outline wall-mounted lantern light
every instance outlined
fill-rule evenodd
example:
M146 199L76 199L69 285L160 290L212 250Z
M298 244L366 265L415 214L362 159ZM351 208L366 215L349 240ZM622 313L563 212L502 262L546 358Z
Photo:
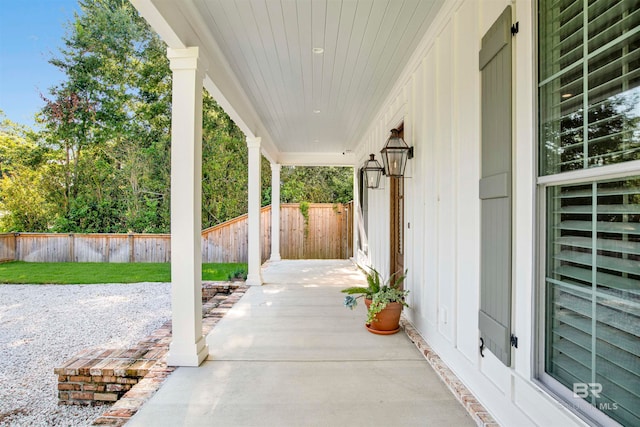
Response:
M383 172L383 168L377 160L375 160L375 155L370 153L370 159L366 161L363 166L364 176L366 183L367 188L375 189L379 187L380 179Z
M408 159L413 158L413 147L409 147L399 135L399 131L396 129L392 129L391 134L381 152L384 166L384 174L390 177L403 177Z

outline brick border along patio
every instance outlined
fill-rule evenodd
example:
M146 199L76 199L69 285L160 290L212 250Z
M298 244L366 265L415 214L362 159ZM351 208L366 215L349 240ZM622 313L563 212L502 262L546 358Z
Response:
M457 377L446 365L438 355L433 351L415 328L403 317L401 320L401 326L408 337L420 351L439 377L447 386L451 392L464 407L478 426L485 427L499 427L499 425L491 415L475 397L472 393Z
M161 386L175 368L167 366L166 357L171 339L171 320L129 349L88 349L81 352L54 370L58 378L59 404L97 404L115 402L103 415L94 420L93 425L123 426ZM247 290L247 286L230 283L204 283L203 288L203 335L206 336L217 323L242 296Z

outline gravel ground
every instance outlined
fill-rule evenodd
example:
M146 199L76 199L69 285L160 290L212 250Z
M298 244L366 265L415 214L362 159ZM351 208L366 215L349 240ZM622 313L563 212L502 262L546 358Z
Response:
M76 285L0 285L0 426L87 426L109 407L105 406L88 407L57 405L57 378L52 371L82 349L90 347L128 347L154 331L170 318L170 283L139 283L133 284Z

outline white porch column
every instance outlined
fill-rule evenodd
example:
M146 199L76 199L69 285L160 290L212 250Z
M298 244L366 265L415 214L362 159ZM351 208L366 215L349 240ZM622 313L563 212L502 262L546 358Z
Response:
M281 165L276 163L271 163L272 181L271 224L271 253L270 260L274 261L278 261L281 259L280 252L280 177Z
M358 165L353 165L353 201L351 214L353 219L352 241L353 255L352 257L358 265L360 261L359 256L359 241L361 237L359 232L360 228L360 217L359 212L361 212L360 200L359 183L360 175Z
M172 340L167 358L168 365L177 366L198 366L208 355L208 348L202 333L201 271L202 267L201 242L201 211L202 127L202 98L204 73L197 46L183 49L168 49L167 54L173 74L172 99L171 164L171 252L172 308Z
M260 221L261 199L261 138L247 138L248 154L248 273L246 283L248 285L262 285L261 266L261 238Z

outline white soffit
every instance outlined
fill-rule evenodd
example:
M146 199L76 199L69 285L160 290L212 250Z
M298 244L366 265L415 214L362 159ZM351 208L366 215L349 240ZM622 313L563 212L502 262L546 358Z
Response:
M295 163L297 158L306 163L315 156L328 164L345 164L345 152L352 151L384 101L445 0L131 0L135 6L170 47L200 46L209 68L205 85L248 136L262 137L268 157L283 163Z

